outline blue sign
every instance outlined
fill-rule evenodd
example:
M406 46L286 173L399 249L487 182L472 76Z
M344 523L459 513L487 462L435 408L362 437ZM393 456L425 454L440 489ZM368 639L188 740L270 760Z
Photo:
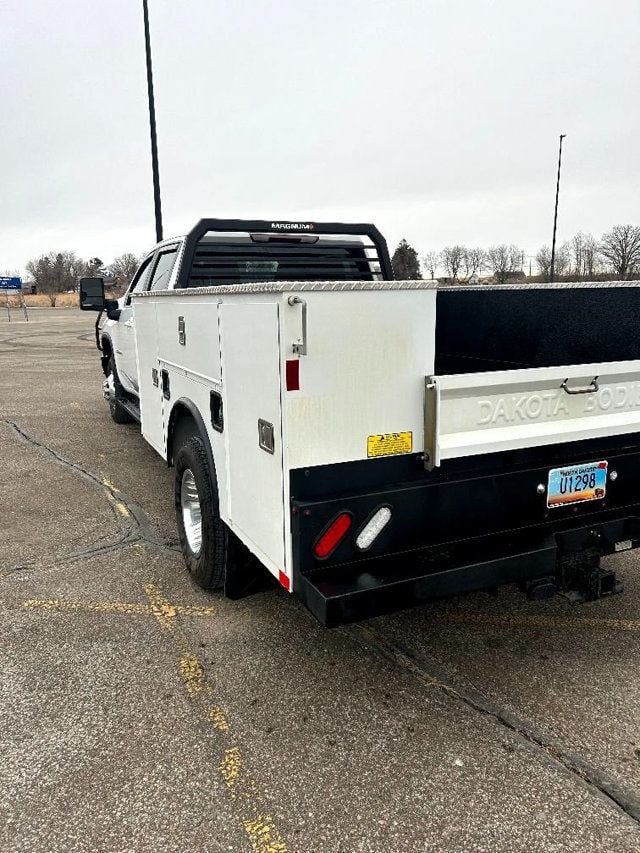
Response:
M0 277L0 290L22 290L22 281L20 277Z

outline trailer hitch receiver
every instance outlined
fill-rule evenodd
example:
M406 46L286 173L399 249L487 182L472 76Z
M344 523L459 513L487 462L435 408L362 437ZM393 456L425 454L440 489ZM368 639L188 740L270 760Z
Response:
M598 548L592 547L573 553L562 554L558 557L557 568L557 583L560 592L573 603L580 603L624 592L623 583L618 580L615 570L603 569L600 564L602 553Z

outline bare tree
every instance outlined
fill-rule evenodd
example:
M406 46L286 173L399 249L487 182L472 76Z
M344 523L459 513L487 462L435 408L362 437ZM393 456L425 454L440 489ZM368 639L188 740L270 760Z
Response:
M524 252L518 247L513 244L509 245L503 244L491 247L486 253L488 267L492 270L494 276L499 283L505 283L510 276L517 272L522 271L522 265L524 256Z
M583 254L583 271L584 277L588 280L593 280L598 273L600 264L600 258L598 245L594 237L590 234L585 234L584 238L582 256Z
M548 245L543 245L538 251L535 256L535 260L540 274L544 280L548 281L550 276L551 258L551 251Z
M565 242L556 249L556 253L554 267L554 273L558 278L566 275L570 273L571 261L571 247L569 243Z
M585 241L585 235L580 231L570 240L570 245L573 267L573 273L578 279L582 279L584 276L584 263Z
M600 253L608 261L616 275L621 279L631 277L640 266L640 226L627 225L615 225L611 230L602 236L600 246Z
M124 253L114 259L108 269L112 276L113 276L118 287L125 289L128 287L140 263L140 259L132 253Z
M463 260L464 272L464 277L467 282L470 279L481 272L486 263L486 254L484 250L480 248L473 248L469 249L465 248Z
M423 257L423 264L426 271L430 274L431 280L435 280L440 257L440 253L433 251L429 251Z
M567 274L571 263L571 248L568 243L564 243L556 249L554 268L554 273L555 277L560 277ZM551 250L547 245L543 245L538 251L535 256L535 261L541 275L545 281L550 281L551 263Z
M50 252L27 263L26 268L31 276L38 291L48 294L51 306L55 307L58 294L68 290L75 290L77 286L77 280L85 273L86 265L72 250L59 252Z
M582 232L578 232L572 239L569 244L571 255L571 264L573 268L571 272L580 279L593 279L597 272L599 264L599 254L597 242L591 234L586 234Z
M464 261L465 253L465 248L460 245L446 246L440 254L440 258L442 265L445 269L448 277L455 281Z

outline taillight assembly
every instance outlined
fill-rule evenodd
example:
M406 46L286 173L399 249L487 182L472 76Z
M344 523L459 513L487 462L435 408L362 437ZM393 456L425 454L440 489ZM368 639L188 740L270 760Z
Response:
M342 512L335 518L319 537L313 548L314 555L319 559L325 559L331 554L352 526L352 515L348 512Z

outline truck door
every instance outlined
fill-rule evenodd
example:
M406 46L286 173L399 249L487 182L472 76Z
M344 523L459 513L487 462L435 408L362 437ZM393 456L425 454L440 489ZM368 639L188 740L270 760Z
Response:
M135 276L126 297L118 322L114 343L116 358L116 365L121 382L127 391L137 394L139 393L133 314L133 307L131 303L131 293L144 291L147 287L154 257L153 253L142 263Z

